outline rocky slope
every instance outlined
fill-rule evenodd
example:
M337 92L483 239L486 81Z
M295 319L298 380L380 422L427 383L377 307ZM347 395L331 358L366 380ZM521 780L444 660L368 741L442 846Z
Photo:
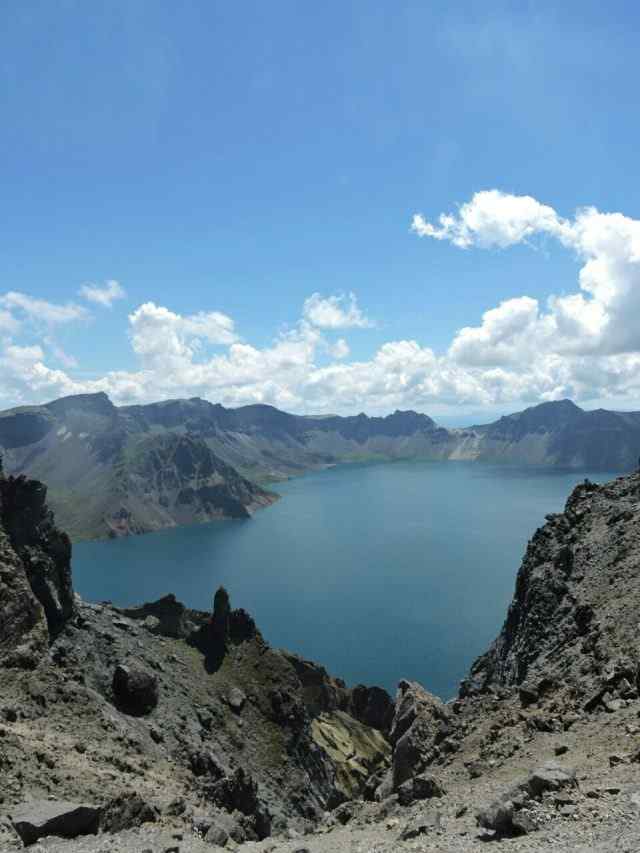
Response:
M502 630L491 649L475 663L463 690L472 693L516 685L534 701L536 696L549 690L566 703L589 709L607 703L619 704L626 694L636 695L640 676L640 649L637 642L638 618L640 611L640 473L599 486L587 481L574 489L563 513L547 516L547 523L537 531L529 543L517 578L515 595Z
M272 504L276 496L246 479L214 453L202 438L184 431L135 430L104 394L64 398L42 407L15 410L0 415L0 445L4 450L6 469L15 473L25 473L47 482L52 506L58 519L73 538L89 538L140 533L174 525L207 521L219 518L247 518L255 509Z
M640 452L640 413L586 412L568 401L541 404L488 425L452 430L441 428L427 415L398 411L386 417L300 417L261 404L229 410L198 398L116 408L103 393L63 398L39 407L24 407L0 413L0 449L4 452L6 469L47 481L55 513L72 538L138 532L220 517L244 517L275 498L251 481L275 481L313 469L347 461L406 458L470 460L499 463L534 464L598 470L633 470Z
M232 609L224 589L217 592L210 611L189 611L171 597L127 610L82 601L72 595L69 540L54 527L42 485L20 478L0 478L0 851L19 850L26 842L35 851L204 853L216 849L269 852L412 851L468 852L494 839L507 851L637 851L640 847L640 695L637 635L640 582L640 550L636 532L640 503L640 474L599 486L586 483L573 491L564 513L552 517L530 541L504 628L490 650L475 663L456 700L445 704L418 684L401 680L394 703L383 690L361 686L350 689L314 663L269 647L246 612Z
M461 435L466 434L463 445L470 457L488 461L536 464L550 464L568 468L626 472L635 469L640 451L640 412L615 412L603 410L584 411L568 399L534 406L522 412L504 417L491 424L462 431Z

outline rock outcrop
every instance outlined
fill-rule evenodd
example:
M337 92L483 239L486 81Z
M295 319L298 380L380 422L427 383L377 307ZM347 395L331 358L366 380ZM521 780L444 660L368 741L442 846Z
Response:
M392 790L397 790L407 781L419 776L443 755L452 750L450 737L453 725L453 716L440 699L429 693L417 683L404 680L399 684L395 705L395 710L389 737L393 748L392 763Z
M59 633L74 611L74 601L71 577L71 545L68 537L54 525L53 517L46 504L46 489L41 483L21 477L4 477L0 461L0 609L3 617L0 621L0 661L3 657L6 663L34 667L46 648L48 641Z
M518 687L523 705L531 705L551 694L564 697L563 702L589 710L604 704L638 696L640 655L637 642L638 614L640 610L640 540L638 530L640 518L640 473L599 486L588 481L576 487L567 501L564 513L547 516L547 523L537 531L529 543L517 577L515 592L503 629L489 651L476 661L462 687L462 696L503 687Z

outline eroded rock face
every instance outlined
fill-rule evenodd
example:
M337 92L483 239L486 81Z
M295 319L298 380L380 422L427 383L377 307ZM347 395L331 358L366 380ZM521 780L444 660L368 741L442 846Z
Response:
M530 542L517 577L515 593L501 632L487 653L476 661L461 688L462 697L505 687L518 686L523 706L528 706L550 695L566 694L567 700L588 712L615 700L637 696L640 658L637 642L640 564L637 531L640 518L640 474L636 474L599 486L588 481L576 487L568 499L563 513L547 516L547 523L537 530Z
M394 704L387 691L382 688L375 686L356 685L350 692L349 711L351 715L366 725L377 729L384 733L388 733L392 724L394 712Z
M186 639L194 631L194 614L190 611L171 593L154 602L145 603L139 607L123 609L124 615L137 619L144 619L157 620L157 622L150 621L146 624L151 631L168 637Z
M52 514L46 504L47 488L39 482L21 477L0 479L2 523L14 549L22 561L33 591L44 608L50 633L55 636L73 612L73 593L71 577L71 544L67 535L55 527Z
M420 775L441 755L440 745L450 734L452 723L450 711L444 705L441 700L429 693L417 683L404 680L399 684L396 700L395 711L390 733L390 741L393 747L392 770L393 789L397 789L408 780Z
M49 639L55 637L74 612L74 604L70 565L71 545L67 536L55 527L53 517L46 504L46 488L40 483L21 477L4 477L0 465L0 655L5 664L34 667L45 649Z
M0 661L9 666L14 665L33 668L46 650L48 638L47 624L43 608L31 589L24 566L13 548L6 532L0 526Z

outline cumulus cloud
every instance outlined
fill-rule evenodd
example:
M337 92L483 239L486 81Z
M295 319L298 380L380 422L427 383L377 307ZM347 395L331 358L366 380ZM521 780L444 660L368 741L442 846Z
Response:
M304 302L298 323L261 348L239 338L233 318L217 311L183 314L149 301L129 314L129 336L136 365L132 370L110 372L89 381L70 368L55 371L47 362L45 334L36 346L24 346L22 324L14 325L43 303L19 293L0 297L0 375L0 398L6 405L83 391L105 391L119 403L196 395L231 406L254 402L267 403L298 412L383 412L398 408L441 411L455 407L516 407L568 396L583 402L608 399L640 401L640 222L618 213L604 213L592 208L581 209L568 219L530 196L513 196L493 190L475 195L455 212L440 215L434 223L417 214L412 227L418 236L451 243L455 248L505 250L516 244L532 244L541 238L555 241L577 259L579 271L572 289L569 281L565 292L542 303L521 290L455 333L442 353L417 340L387 340L369 358L353 360L346 331L372 325L353 294L325 295L314 293ZM77 318L77 305L45 305L44 315L53 317L48 327ZM336 340L332 335L339 330L346 333Z
M190 365L204 342L214 345L229 345L237 341L232 318L218 312L200 313L186 316L180 315L152 302L148 302L140 306L129 316L130 336L134 352L139 356L143 367L162 372L169 372Z
M126 292L117 280L108 280L102 287L96 284L89 283L82 286L79 291L79 294L88 301L106 308L111 308L114 302L126 298Z
M372 324L358 306L356 297L354 293L336 295L325 297L316 292L311 295L305 302L303 308L303 317L316 328L331 330L351 328L366 328L371 326Z
M528 196L512 196L494 190L476 193L456 214L442 214L436 226L416 214L412 227L419 236L449 241L459 247L504 248L540 235L552 237L576 254L582 264L578 277L579 292L551 298L542 310L536 301L526 297L510 300L485 314L481 326L462 329L450 347L452 357L504 364L515 359L525 362L532 352L607 356L640 351L640 325L634 320L640 310L640 222L618 213L602 213L592 207L580 209L572 220L561 218L554 209Z
M515 196L495 190L477 192L470 201L462 205L458 214L441 214L436 225L429 222L420 214L413 215L412 228L419 236L431 237L439 240L447 240L462 248L473 246L506 248L537 234L546 233L560 236L568 225L556 213L554 209L529 196Z

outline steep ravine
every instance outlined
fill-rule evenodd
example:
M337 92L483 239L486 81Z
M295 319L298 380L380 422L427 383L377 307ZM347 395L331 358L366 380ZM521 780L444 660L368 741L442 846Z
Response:
M215 849L323 853L343 851L477 851L484 841L500 840L500 850L633 851L640 849L640 713L637 630L640 581L640 475L632 475L601 486L582 484L570 496L564 513L551 517L530 541L504 628L490 650L475 663L456 700L445 704L415 683L400 681L395 702L379 687L347 687L316 664L269 647L246 611L233 609L224 590L218 590L209 609L190 612L172 597L127 610L82 601L72 594L69 539L54 526L41 484L24 479L0 478L0 851L18 850L27 842L42 851L201 853Z

